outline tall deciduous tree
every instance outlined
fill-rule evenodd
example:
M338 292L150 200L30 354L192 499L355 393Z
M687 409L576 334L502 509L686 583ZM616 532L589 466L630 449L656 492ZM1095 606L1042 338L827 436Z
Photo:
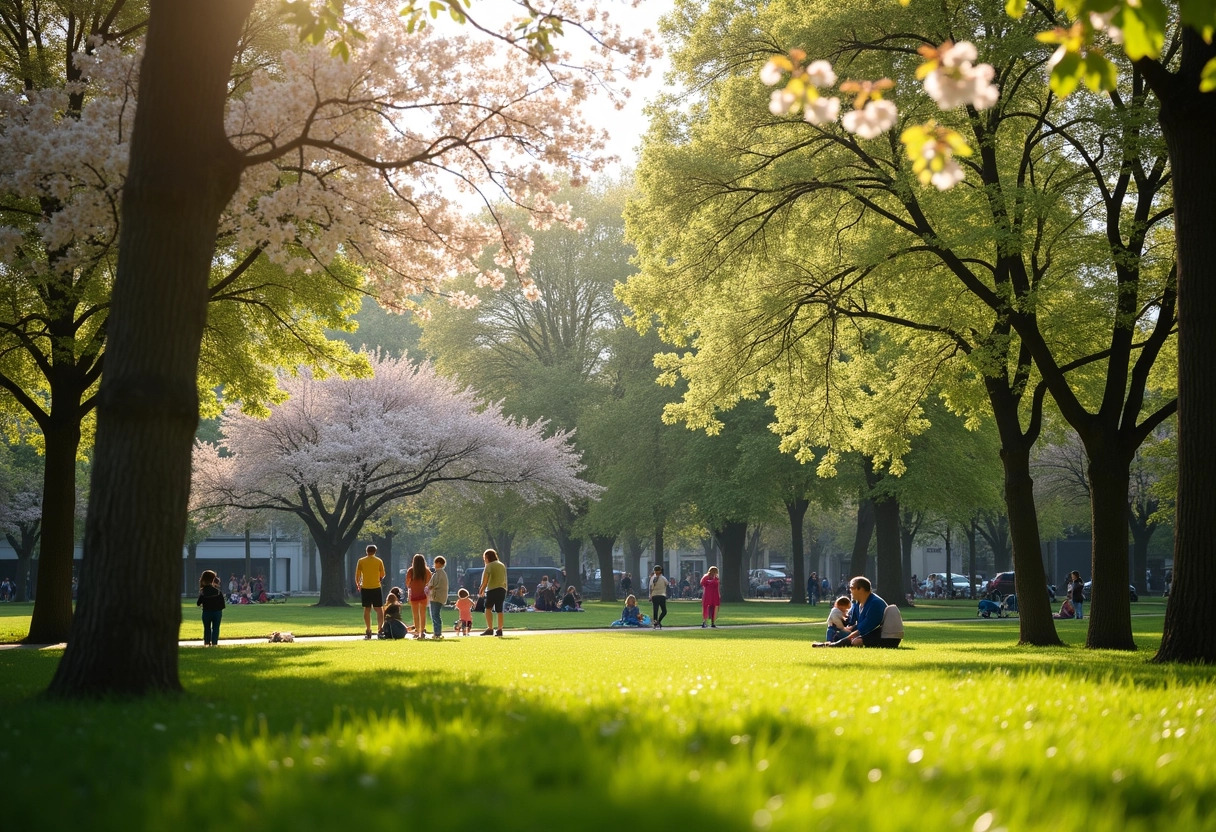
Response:
M467 39L402 32L397 17L373 24L377 37L342 66L314 55L277 80L262 75L250 87L261 96L232 111L236 121L226 124L225 112L234 53L255 4L250 0L151 0L127 179L122 192L123 220L107 338L109 352L98 395L98 439L85 541L86 569L108 574L140 571L149 590L135 631L122 604L86 581L67 649L49 689L54 696L177 690L177 587L188 497L191 445L199 413L195 381L206 313L208 279L224 212L256 165L297 162L296 186L278 189L254 222L237 228L237 238L250 245L303 237L320 260L331 260L346 237L337 228L361 214L359 195L394 207L382 241L385 266L376 271L387 296L403 298L429 287L489 234L469 226L434 186L447 173L457 185L494 190L529 206L539 223L562 217L536 159L582 174L582 163L598 144L578 117L578 106L589 91L585 75L566 69L568 56L534 48L548 63L543 70L520 47L493 54ZM524 24L525 43L547 45L554 26L604 31L599 8L562 3L548 16ZM285 233L274 203L317 195L318 212L300 226L316 233ZM624 50L640 62L650 51L646 42L627 43L610 31L600 40L606 51ZM503 228L504 262L523 268L524 239ZM453 64L463 58L479 75L472 85ZM285 103L292 115L262 112L257 103ZM361 19L372 20L382 5L359 8ZM378 193L357 188L371 179L381 183ZM339 181L359 191L340 192Z

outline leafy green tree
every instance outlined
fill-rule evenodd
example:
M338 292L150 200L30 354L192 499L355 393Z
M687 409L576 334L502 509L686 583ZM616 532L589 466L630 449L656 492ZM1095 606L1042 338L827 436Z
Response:
M1100 103L1059 103L1037 71L1048 55L1033 39L1037 19L1012 23L995 4L959 14L953 6L904 12L888 5L860 17L854 7L818 7L810 15L774 4L760 9L690 8L670 19L680 46L673 61L690 88L714 90L712 107L658 107L641 168L642 196L630 210L630 232L639 245L642 279L631 281L628 299L638 309L657 312L670 340L697 349L669 359L668 367L690 379L684 414L695 424L739 396L765 391L775 405L789 450L852 447L895 465L925 421L918 404L931 386L945 387L953 407L974 420L987 404L998 425L1018 580L1026 584L1022 639L1039 644L1057 643L1046 602L1030 588L1045 584L1028 462L1046 391L1101 458L1095 501L1094 576L1106 600L1090 619L1089 646L1132 648L1125 559L1113 558L1104 535L1123 532L1127 464L1138 445L1176 406L1168 396L1146 413L1143 396L1155 361L1174 332L1174 270L1162 243L1170 220L1164 147L1153 139L1151 101L1134 79ZM774 119L766 113L754 77L770 44L819 44L855 77L910 80L917 48L974 33L994 35L983 43L1001 85L990 106L942 113L941 124L968 131L980 152L963 167L982 187L941 196L918 187L919 171L898 143L844 133L832 125ZM867 340L881 326L889 343L871 358ZM708 43L732 42L727 58Z

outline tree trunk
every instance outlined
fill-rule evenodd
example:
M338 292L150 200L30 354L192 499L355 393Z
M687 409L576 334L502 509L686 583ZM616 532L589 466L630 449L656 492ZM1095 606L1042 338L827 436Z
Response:
M118 262L107 326L107 350L98 398L97 436L78 605L68 646L47 692L58 697L88 697L180 691L177 663L181 607L179 594L193 443L198 421L197 368L219 217L239 183L241 160L224 133L224 109L235 45L254 0L152 0L122 206ZM114 579L138 575L142 594L138 603L112 588Z
M252 567L251 544L251 532L250 527L247 523L244 530L244 558L245 562L244 571L244 578L249 582L251 587L253 579Z
M39 544L41 533L41 520L35 520L28 523L19 523L16 536L11 532L5 533L5 537L16 554L16 569L13 599L20 602L29 602L30 576L31 566L35 550Z
M876 498L874 502L875 524L877 551L877 575L874 584L879 593L888 603L905 608L910 606L906 592L907 581L903 574L900 535L900 518L898 498L889 495Z
M975 587L976 582L977 538L978 534L977 519L973 517L967 527L966 533L968 544L968 576L969 592L968 597L973 600L977 599Z
M744 600L743 581L745 574L743 567L747 527L747 522L728 522L723 524L713 532L722 554L722 572L720 586L722 602L740 602Z
M1086 644L1087 648L1132 650L1137 649L1132 634L1129 585L1127 513L1131 456L1108 451L1094 453L1099 449L1086 447L1090 459L1088 475L1091 488L1092 530L1093 537L1091 561L1092 587L1088 611L1089 621Z
M655 526L654 533L654 561L652 565L662 565L667 573L667 564L664 563L665 549L664 533L665 531L665 523L660 522ZM673 577L669 573L669 578Z
M308 562L309 575L308 580L308 587L310 592L318 592L318 551L314 540L307 530L302 533L302 539L305 549L305 556Z
M565 538L561 546L564 566L566 574L565 585L573 584L581 592L582 587L581 572L581 556L583 544L583 538L570 536Z
M35 604L26 643L37 644L60 643L68 640L73 618L72 591L76 520L76 459L80 443L79 394L74 401L53 401L51 415L44 427L45 452L41 542ZM52 400L60 398L53 393Z
M1147 560L1148 548L1152 537L1158 527L1156 523L1141 519L1135 516L1134 512L1129 511L1129 527L1133 541L1133 554L1132 558L1133 570L1131 584L1135 586L1139 595L1144 596L1148 594L1147 573Z
M316 544L321 567L321 578L318 602L315 606L336 607L349 607L346 596L346 582L354 573L353 569L346 569L346 555L350 543L318 540Z
M591 541L596 554L600 572L600 600L604 602L613 602L617 600L613 566L613 549L616 539L616 535L596 535L592 534Z
M637 594L641 588L639 573L641 568L641 557L644 551L643 541L634 529L625 533L625 562L624 571L630 575L633 585L630 593Z
M1062 644L1056 631L1047 589L1047 577L1042 561L1032 480L1029 470L1029 442L1014 447L1003 446L1000 452L1004 469L1004 494L1012 544L1016 592L1019 610L1019 644L1039 646L1058 646Z
M850 560L849 569L850 576L865 575L870 544L875 528L875 519L874 502L867 497L862 499L858 505L856 533Z
M805 557L805 548L803 532L804 519L809 506L809 500L803 496L786 502L786 507L791 526L793 572L793 585L790 592L790 602L796 604L805 604L808 600L806 592L807 576Z
M1216 51L1189 28L1183 30L1182 63L1170 89L1156 90L1162 101L1159 117L1171 162L1178 285L1178 401L1177 424L1178 462L1173 579L1166 611L1163 639L1154 661L1216 663L1216 553L1216 494L1210 482L1216 463L1216 381L1211 369L1216 350L1216 252L1216 206L1211 199L1216 190L1216 149L1211 141L1216 132L1216 94L1198 92L1199 69Z
M946 596L949 600L954 597L954 589L952 577L952 542L951 527L948 522L943 536L945 547L945 569L946 575L945 588Z
M183 596L190 595L193 587L192 580L197 580L198 573L197 566L197 557L198 541L187 543L187 555L185 563L185 573L182 584L181 591Z

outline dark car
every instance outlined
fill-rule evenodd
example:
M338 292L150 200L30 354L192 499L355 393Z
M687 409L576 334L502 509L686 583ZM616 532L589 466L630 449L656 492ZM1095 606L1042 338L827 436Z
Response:
M994 576L985 589L986 596L994 601L1012 594L1016 594L1014 572L1001 572ZM1050 600L1054 601L1056 597L1054 587L1047 585L1046 589Z
M1084 600L1088 602L1090 599L1092 581L1086 581L1083 586L1083 590ZM1129 585L1130 593L1130 600L1133 602L1139 602L1138 593L1134 585Z
M764 568L752 570L749 574L749 585L754 595L783 595L786 591L789 584L789 578L785 573L778 570Z

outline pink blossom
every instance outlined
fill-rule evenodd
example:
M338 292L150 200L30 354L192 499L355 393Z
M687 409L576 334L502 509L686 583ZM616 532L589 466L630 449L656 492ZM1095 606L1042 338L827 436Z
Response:
M867 101L862 109L854 109L844 115L842 119L842 125L846 131L853 133L864 139L871 139L875 138L895 125L897 118L897 110L894 103L884 99Z

